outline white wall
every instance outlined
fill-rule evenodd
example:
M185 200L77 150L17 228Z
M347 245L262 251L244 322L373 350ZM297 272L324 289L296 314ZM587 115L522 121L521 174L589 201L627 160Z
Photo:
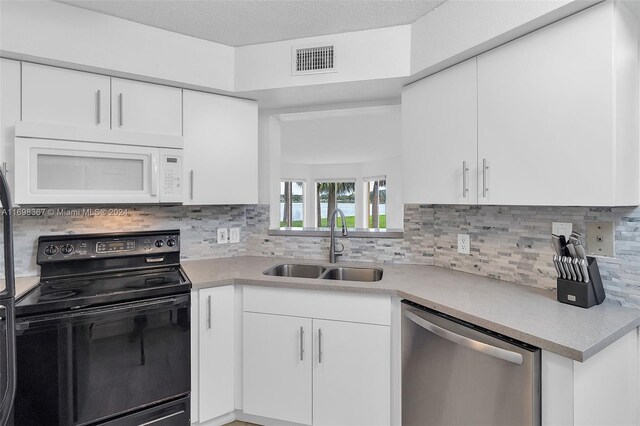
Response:
M167 84L198 90L229 92L250 92L246 95L257 96L258 91L362 82L365 92L372 82L395 87L393 82L406 83L411 75L415 79L477 54L598 2L593 0L449 1L412 24L240 47L236 48L175 33L48 0L1 0L0 5L0 55L9 58L27 60ZM337 73L291 76L291 48L326 43L335 45Z
M543 0L495 1L470 1L450 0L416 21L411 26L411 75L424 72L424 76L469 58L597 3L602 0Z
M411 69L410 65L411 49L411 25L392 27L314 37L246 46L236 48L236 74L235 87L237 91L245 91L342 82L371 80L409 76ZM330 73L291 76L292 48L326 44L334 45L336 72Z
M0 52L2 56L28 60L98 72L118 73L122 76L139 77L149 81L179 84L194 88L213 88L225 91L232 91L234 87L235 61L234 48L220 44L175 33L63 4L44 0L21 1L1 0L0 5Z
M360 163L387 158L399 155L401 144L401 105L387 105L376 107L368 107L294 114L294 118L287 114L281 115L282 123L282 162L305 164Z

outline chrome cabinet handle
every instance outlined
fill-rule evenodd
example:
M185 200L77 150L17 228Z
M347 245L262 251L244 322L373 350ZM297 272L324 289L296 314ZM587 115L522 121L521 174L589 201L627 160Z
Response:
M322 347L322 331L320 328L318 331L318 362L321 363L322 363L322 354L323 356Z
M211 299L211 295L209 295L207 299L207 329L211 329L212 324L212 320Z
M123 125L123 95L121 92L118 96L119 110L119 126L122 127Z
M409 311L405 311L405 316L414 323L428 331L452 342L487 355L507 361L519 365L523 365L523 357L521 354L504 349L475 340L458 334L434 324L419 316Z
M6 177L8 172L7 165L7 163L6 162L2 162L2 171L4 176Z
M487 164L487 161L485 157L483 160L483 167L482 165L483 171L483 197L486 198L487 192L489 190L486 183L487 173L487 171L489 167Z
M303 361L304 359L304 329L302 325L300 328L300 336L299 334L300 340L300 361Z
M194 172L192 169L189 174L190 184L190 200L193 200L194 194Z
M97 90L96 95L96 123L97 125L101 124L101 90Z
M463 160L463 198L467 198L468 188L467 175L469 170L467 166L467 162Z

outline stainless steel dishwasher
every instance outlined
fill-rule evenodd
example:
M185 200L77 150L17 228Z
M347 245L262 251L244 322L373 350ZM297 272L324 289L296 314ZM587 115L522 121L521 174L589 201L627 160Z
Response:
M540 402L540 372L541 368L540 349L459 320L407 301L402 301L402 425L407 426L452 425L460 426L481 425L504 426L539 425L541 421Z

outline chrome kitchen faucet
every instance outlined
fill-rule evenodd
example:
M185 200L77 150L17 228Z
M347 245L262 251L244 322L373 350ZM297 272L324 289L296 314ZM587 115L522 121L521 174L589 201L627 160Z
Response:
M330 240L329 263L336 263L336 257L341 256L344 250L344 245L341 243L342 248L340 250L336 250L335 231L336 222L336 218L338 214L341 216L342 222L342 236L347 238L348 234L346 224L346 220L344 214L342 210L337 207L333 212L331 217L330 224Z

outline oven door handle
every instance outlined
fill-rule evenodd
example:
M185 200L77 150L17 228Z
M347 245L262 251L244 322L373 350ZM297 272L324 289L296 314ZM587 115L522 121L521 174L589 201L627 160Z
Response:
M93 308L57 314L46 314L32 317L20 318L16 319L16 329L21 330L28 329L37 326L41 326L62 321L61 320L86 318L90 319L97 316L102 317L109 315L114 315L136 311L141 311L148 312L175 306L175 307L188 306L189 302L189 295L183 295L183 296L167 298L140 303L128 303L112 307L102 308Z

